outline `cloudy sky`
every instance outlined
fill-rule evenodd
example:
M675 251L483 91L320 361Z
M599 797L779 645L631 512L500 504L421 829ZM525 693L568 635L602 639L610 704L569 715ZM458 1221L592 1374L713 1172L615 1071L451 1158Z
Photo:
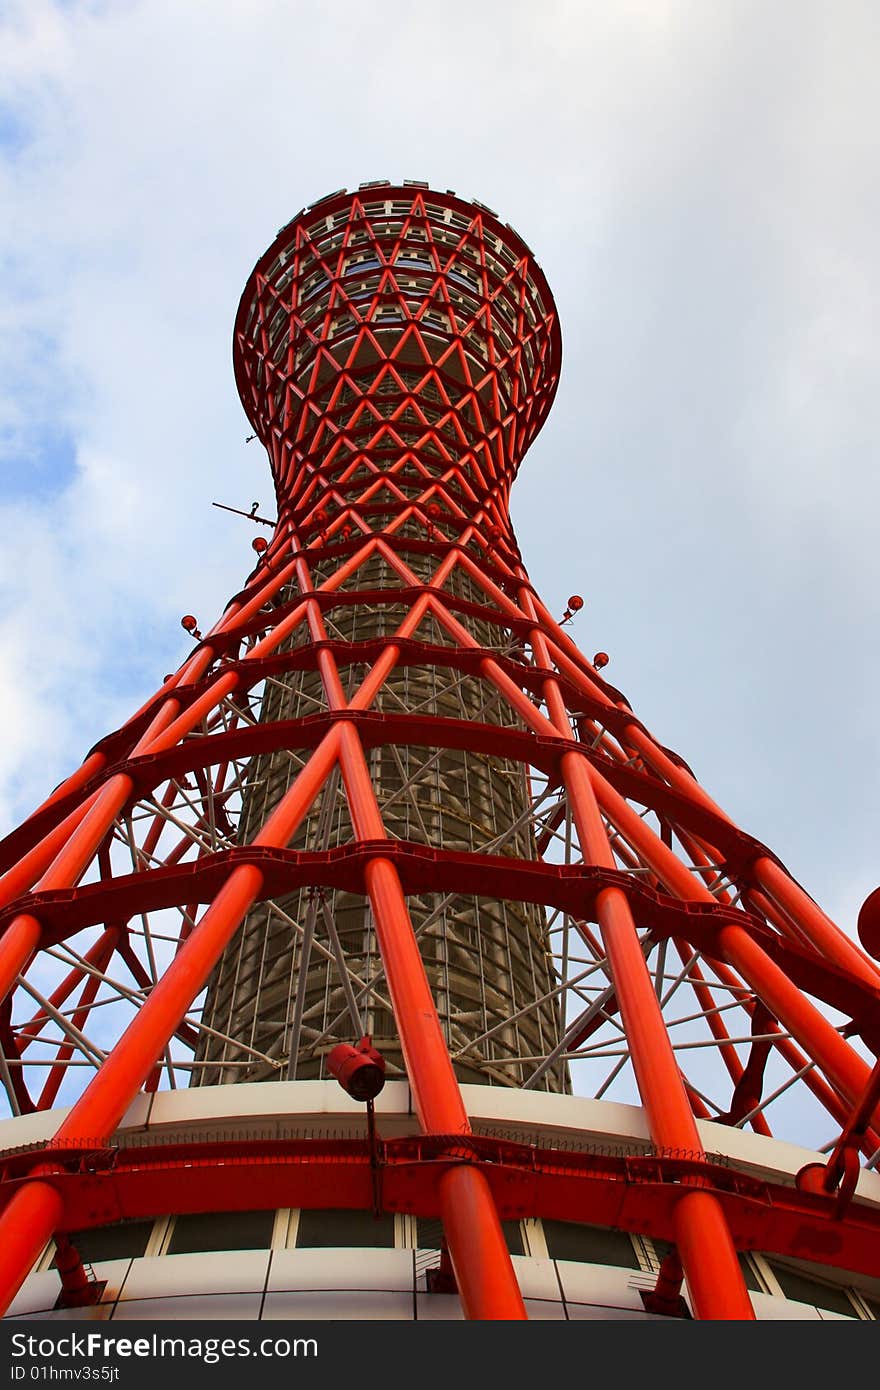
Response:
M880 689L877 437L880 412L878 167L880 6L855 0L681 0L447 0L447 4L277 0L0 0L0 708L0 832L12 826L179 663L188 647L178 619L189 611L209 626L251 566L250 527L209 504L272 505L267 464L238 404L229 357L234 310L251 266L284 221L326 192L374 178L421 178L493 206L535 249L559 302L565 365L557 403L514 491L514 519L532 578L555 611L576 591L588 600L573 632L587 652L609 651L609 675L660 739L684 755L711 792L744 827L771 845L817 898L851 930L862 899L880 882L877 700Z

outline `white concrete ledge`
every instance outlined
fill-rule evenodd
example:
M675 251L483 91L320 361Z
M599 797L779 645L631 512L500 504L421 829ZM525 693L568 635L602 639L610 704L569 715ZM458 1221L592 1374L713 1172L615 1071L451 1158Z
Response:
M241 1084L167 1091L137 1097L114 1137L124 1143L231 1137L345 1138L365 1133L365 1107L348 1097L334 1081L294 1081ZM642 1152L649 1141L645 1112L638 1106L498 1087L462 1085L462 1093L474 1130L519 1142L588 1149ZM708 1121L698 1121L698 1129L707 1153L719 1155L741 1171L769 1181L791 1183L805 1164L825 1162L822 1154L786 1142ZM376 1112L381 1134L388 1138L419 1132L407 1083L392 1080L376 1100ZM50 1139L69 1110L58 1110L0 1121L0 1153ZM862 1171L857 1188L857 1199L880 1208L880 1173Z

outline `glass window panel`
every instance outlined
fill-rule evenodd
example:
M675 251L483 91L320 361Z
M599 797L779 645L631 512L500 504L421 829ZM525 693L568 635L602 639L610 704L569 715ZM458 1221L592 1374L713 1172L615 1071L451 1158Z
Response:
M195 1253L205 1251L265 1249L270 1245L275 1215L275 1211L246 1211L242 1212L202 1213L183 1214L176 1218L168 1250L169 1254Z
M304 1210L300 1212L297 1242L298 1247L343 1247L350 1246L394 1248L394 1219L392 1214L383 1214L377 1218L370 1211L325 1209L327 1210Z
M765 1290L760 1281L750 1259L744 1254L740 1253L738 1257L740 1265L744 1278L747 1289L753 1292L763 1293Z
M70 1239L78 1251L83 1261L91 1263L104 1260L143 1256L154 1224L152 1220L123 1222L71 1233Z
M420 1217L418 1224L417 1244L420 1248L440 1250L442 1241L442 1225L439 1220L434 1221ZM520 1221L502 1221L501 1225L508 1251L515 1255L525 1255L525 1248Z
M429 1218L418 1218L416 1243L419 1248L426 1249L440 1250L443 1232L442 1223L438 1220L433 1220Z
M638 1263L632 1242L625 1232L568 1222L544 1220L543 1226L549 1254L554 1258L638 1269Z
M854 1306L843 1288L817 1280L802 1271L796 1271L775 1262L769 1262L774 1274L787 1298L812 1305L855 1318L857 1314Z
M863 1300L873 1315L875 1319L880 1320L880 1300L874 1297L870 1297L862 1293Z
M525 1250L520 1221L501 1221L502 1229L509 1252L514 1255L525 1255Z
M653 1246L657 1261L661 1266L665 1259L675 1248L673 1243L652 1237L651 1236L650 1241Z

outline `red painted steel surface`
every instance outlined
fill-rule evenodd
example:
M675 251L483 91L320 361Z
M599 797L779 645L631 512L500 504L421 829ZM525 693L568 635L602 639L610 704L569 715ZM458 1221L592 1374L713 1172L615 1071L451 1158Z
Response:
M214 967L253 905L305 887L359 893L369 900L381 959L369 988L387 990L424 1139L382 1146L381 1189L385 1208L440 1217L468 1317L517 1319L525 1315L498 1218L534 1215L611 1225L675 1242L698 1317L752 1317L736 1250L761 1249L878 1276L875 1215L852 1198L853 1172L880 1147L877 1070L880 976L874 963L826 917L769 850L733 824L673 752L662 747L603 676L604 652L590 664L530 586L507 513L510 485L554 398L562 356L558 320L547 282L525 244L489 210L415 185L378 185L324 199L285 226L252 272L235 321L234 364L241 399L273 466L279 520L244 587L177 672L0 846L0 1040L5 1088L14 1114L74 1103L51 1146L9 1159L0 1184L0 1289L5 1307L50 1234L130 1216L240 1207L237 1165L259 1164L266 1205L372 1206L375 1177L359 1144L191 1146L187 1159L115 1148L111 1135L135 1096L198 1064L199 1000ZM568 1063L574 1083L609 1060L609 1079L584 1090L602 1096L627 1076L646 1113L653 1153L641 1161L566 1155L473 1137L407 903L416 894L457 894L540 905L564 925L552 955L564 1042L546 1056L516 1059L536 1086L553 1059ZM535 857L514 856L502 836L479 853L389 836L371 757L392 748L453 751L518 768L538 795L530 812ZM802 1099L826 1126L834 1161L795 1191L739 1177L704 1154L698 1118L788 1137L782 1097ZM391 675L432 668L441 682L481 681L506 713L498 723L373 707ZM277 752L295 758L301 769L248 846L235 825L247 759ZM338 776L351 824L350 843L318 853L293 849L290 842L333 775ZM320 709L296 719L256 717L262 691L300 674L320 677ZM337 635L334 612L387 609L386 636L351 641ZM687 990L691 1012L677 1018L669 1001ZM584 606L569 597L565 624Z

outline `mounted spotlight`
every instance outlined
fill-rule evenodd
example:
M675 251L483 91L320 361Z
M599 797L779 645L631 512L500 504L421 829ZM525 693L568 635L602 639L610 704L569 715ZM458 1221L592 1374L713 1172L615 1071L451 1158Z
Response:
M385 1059L373 1046L369 1035L365 1035L356 1046L345 1043L338 1044L327 1056L328 1069L346 1092L354 1099L361 1102L370 1102L381 1092L385 1083Z
M584 600L580 595L574 594L569 597L566 609L560 621L560 625L564 625L571 621L575 613L579 612L584 606Z

